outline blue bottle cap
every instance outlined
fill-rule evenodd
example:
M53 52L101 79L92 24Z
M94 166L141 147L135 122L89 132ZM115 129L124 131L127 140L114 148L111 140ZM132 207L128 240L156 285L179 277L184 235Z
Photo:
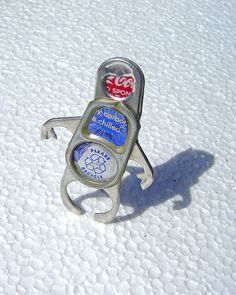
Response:
M125 143L128 131L128 127L126 119L123 114L122 114L113 108L105 107L98 109L94 114L91 121L89 123L88 127L88 131L92 134L94 134L103 138L109 141L115 145L116 146L121 146Z
M74 149L73 156L73 162L76 169L82 176L97 182L104 182L109 181L115 177L117 170L117 163L114 157L109 150L105 147L97 143L87 142L80 145Z

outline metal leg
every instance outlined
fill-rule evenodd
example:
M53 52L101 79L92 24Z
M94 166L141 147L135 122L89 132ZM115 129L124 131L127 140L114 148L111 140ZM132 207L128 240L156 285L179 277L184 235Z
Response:
M57 138L56 134L53 128L56 127L63 127L67 129L73 133L75 132L79 124L81 117L82 116L78 116L76 117L70 117L64 118L66 117L58 118L53 118L45 122L41 130L41 135L42 139L48 139L51 137Z
M61 197L63 202L67 209L68 209L74 213L79 215L83 213L82 212L81 208L76 205L72 200L69 195L67 191L67 188L68 184L76 180L67 167L66 169L63 176L63 177L61 181L61 187L60 185L61 193Z
M141 186L143 190L144 190L150 186L154 180L153 169L144 152L138 142L137 140L134 147L130 157L130 160L132 160L136 162L142 166L144 170L144 172L138 174L137 177L141 179Z
M113 203L113 205L112 209L104 213L97 213L94 215L94 219L99 222L106 223L108 223L112 221L116 215L118 211L120 203L120 198L119 194L120 184L118 184L114 186L109 188L103 189L108 195L111 199Z

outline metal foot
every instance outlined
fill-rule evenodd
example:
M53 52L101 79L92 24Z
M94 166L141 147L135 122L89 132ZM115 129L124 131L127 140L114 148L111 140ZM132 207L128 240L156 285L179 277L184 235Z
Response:
M45 122L41 129L41 138L44 139L48 139L51 137L57 138L57 136L54 130L54 127L63 127L67 129L73 133L75 132L79 124L81 117L82 116L76 116L78 117L57 118L53 118Z
M66 208L76 214L82 214L82 209L73 202L69 195L67 191L67 188L68 184L76 180L67 167L62 178L61 183L60 189L61 191L61 197L64 204Z
M120 199L119 192L120 184L109 188L103 189L105 191L112 201L113 205L112 209L104 213L96 213L94 216L95 221L101 222L104 223L108 223L112 221L116 215L118 211L120 203Z
M152 183L154 179L153 169L150 163L141 147L137 140L134 147L130 157L130 160L132 160L136 162L142 166L144 170L144 172L138 174L137 176L140 180L141 178L141 186L143 190L144 190L149 187Z

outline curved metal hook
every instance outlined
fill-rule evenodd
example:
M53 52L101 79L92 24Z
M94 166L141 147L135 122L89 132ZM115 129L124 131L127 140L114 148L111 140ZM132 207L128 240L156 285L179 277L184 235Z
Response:
M66 208L73 212L73 213L81 215L83 213L82 209L73 202L69 195L67 191L67 188L68 184L76 180L69 170L70 169L66 168L63 176L61 182L60 191L61 189L61 197L64 204Z
M143 190L147 189L153 183L154 177L153 169L147 157L141 147L138 141L136 141L132 152L130 158L130 160L132 160L136 162L141 165L142 168L143 166L144 172L138 174L137 176L140 180L141 178L141 184L140 184Z
M78 126L81 119L81 116L77 116L75 117L62 117L49 119L49 120L45 122L41 129L41 138L44 139L49 139L50 137L57 138L57 136L54 129L56 127L63 127L67 129L73 133L75 132Z
M112 201L113 205L112 209L104 213L95 213L94 217L95 221L101 222L104 223L108 223L112 221L116 215L118 211L120 203L120 196L119 194L120 184L115 185L115 186L104 189L103 190L105 191Z

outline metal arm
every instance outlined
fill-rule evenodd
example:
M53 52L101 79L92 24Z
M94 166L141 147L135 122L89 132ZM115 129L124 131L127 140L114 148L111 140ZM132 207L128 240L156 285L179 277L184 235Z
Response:
M63 127L67 129L73 133L75 132L77 128L79 123L82 116L78 116L74 117L69 117L53 118L45 122L41 130L41 138L44 139L48 139L51 137L57 138L57 136L54 130L54 127Z
M141 184L140 184L143 190L144 190L149 187L152 183L154 179L154 176L152 167L144 152L138 142L137 140L134 147L130 157L130 160L132 160L136 162L142 166L144 170L144 172L138 174L137 176L140 180L141 178Z

